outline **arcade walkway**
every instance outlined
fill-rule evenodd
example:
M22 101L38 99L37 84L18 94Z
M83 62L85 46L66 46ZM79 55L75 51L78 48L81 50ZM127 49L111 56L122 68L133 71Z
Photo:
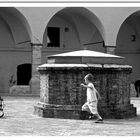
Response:
M33 105L39 101L39 97L4 97L5 103L6 104L5 111L5 117L0 119L0 136L21 136L25 135L32 136L70 136L68 135L77 136L118 136L116 135L123 136L140 136L140 99L133 98L132 101L138 108L138 112L139 116L135 118L129 119L118 119L120 120L111 119L105 120L103 124L95 124L93 121L89 120L79 120L59 119L47 118L43 118L33 115Z

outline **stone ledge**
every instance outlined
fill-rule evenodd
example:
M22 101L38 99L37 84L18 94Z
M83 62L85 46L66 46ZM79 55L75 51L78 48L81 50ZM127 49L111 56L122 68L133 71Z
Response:
M52 104L48 104L41 102L40 102L36 105L41 107L47 109L53 108L63 110L81 110L81 105L58 105Z
M55 118L72 119L80 119L81 106L79 105L58 105L50 104L46 104L39 102L38 104L34 106L34 114L38 115L42 117L49 118ZM120 119L135 117L136 117L136 108L131 104L127 106L126 106L122 109L117 109L111 110L111 106L103 106L100 108L99 109L99 113L103 118Z
M92 69L91 68L103 69L101 68L108 69L132 69L132 66L126 65L109 64L42 64L44 65L40 65L37 69L39 71L47 70L56 69L62 69L60 70L65 69L72 69L76 68L77 69L88 68Z

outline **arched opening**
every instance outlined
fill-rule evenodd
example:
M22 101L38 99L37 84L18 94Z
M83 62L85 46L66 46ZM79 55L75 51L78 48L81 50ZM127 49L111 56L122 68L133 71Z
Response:
M140 11L138 11L129 16L122 24L119 30L116 43L117 47L116 50L116 54L121 56L125 57L125 62L133 67L133 69L131 79L131 96L135 96L136 97L140 96L139 94L140 94L138 90L137 92L137 87L136 83L138 82L135 81L139 81L138 83L140 83L140 67L140 63L138 62L140 58L140 24ZM137 85L140 86L140 84Z
M0 81L0 92L5 93L7 94L9 91L9 87L12 86L11 81L11 77L15 80L17 75L16 72L17 65L25 63L31 63L31 46L30 44L32 36L31 30L29 25L27 21L23 15L15 8L9 7L1 7L0 10L0 61L0 68L1 66L0 73L0 79L4 79Z
M30 44L32 36L31 30L29 25L24 16L15 8L7 7L9 8L1 7L0 10L0 30L2 31L0 41L1 42L0 47L26 47L24 46L29 47L30 45ZM6 38L6 39L4 38L5 36ZM6 40L7 38L8 40L8 41Z
M65 8L62 10L56 13L51 19L46 27L43 38L43 49L47 49L47 55L77 50L83 49L87 49L101 52L105 52L105 49L103 45L105 36L104 35L104 29L99 19L92 12L85 8L79 7L68 7L70 8ZM44 57L46 56L46 53L43 53Z
M22 65L18 65L17 68L17 85L29 85L29 82L31 78L31 64L20 64Z
M140 78L140 63L138 63L138 61L140 58L140 26L140 11L129 16L122 24L119 30L116 43L117 47L116 50L116 54L122 56L126 57L125 58L126 63L132 66L133 67L132 80L133 81L135 81Z

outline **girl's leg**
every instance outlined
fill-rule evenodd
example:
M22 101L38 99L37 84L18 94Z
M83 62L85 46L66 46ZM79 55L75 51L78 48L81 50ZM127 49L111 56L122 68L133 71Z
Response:
M99 114L98 112L97 114L94 115L96 115L98 119L102 119L102 118Z
M82 107L82 111L85 111L90 112L89 108L86 102Z
M99 114L98 111L96 115L98 119L94 122L96 123L103 123L103 119L102 118Z
M88 104L89 109L91 113L91 114L95 115L98 114L97 109L97 102L91 102L89 103Z
M80 117L83 121L84 120L89 118L89 115L90 111L88 106L86 102L82 107L81 111L82 109L82 111L80 115Z
M88 104L90 111L93 115L94 117L95 115L98 119L98 120L102 121L103 120L101 116L99 114L97 108L97 102L90 102L92 103Z

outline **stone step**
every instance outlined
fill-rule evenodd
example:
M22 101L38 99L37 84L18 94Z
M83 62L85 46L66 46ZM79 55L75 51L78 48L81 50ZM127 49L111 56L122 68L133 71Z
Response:
M80 119L81 107L80 105L59 105L49 104L45 104L40 102L33 108L35 108L34 113L34 114L38 114L40 116L50 118L57 118L74 119ZM107 106L100 109L99 110L99 114L104 118L113 118L120 119L134 117L136 116L136 108L131 104L127 106L126 106L124 110L124 108L122 109L118 109L111 111L109 105L107 108Z

